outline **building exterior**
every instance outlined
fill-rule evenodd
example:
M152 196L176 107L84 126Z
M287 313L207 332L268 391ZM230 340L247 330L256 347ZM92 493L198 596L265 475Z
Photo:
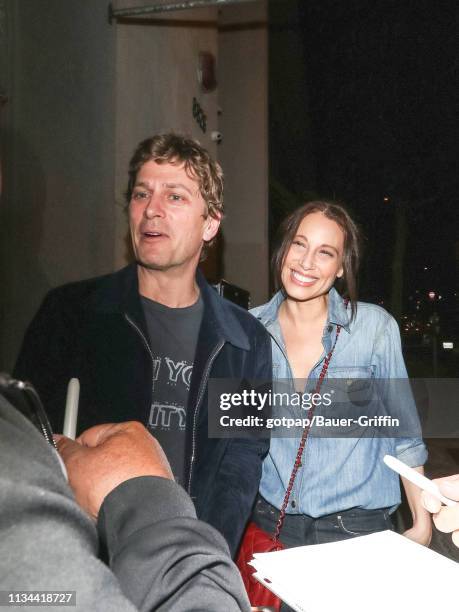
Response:
M65 282L107 273L124 265L129 258L124 197L128 160L138 141L159 131L178 130L199 139L220 161L226 174L226 215L219 247L204 267L209 277L225 279L251 292L253 305L268 298L268 48L267 3L263 0L256 2L222 2L215 6L108 19L109 8L107 0L0 0L0 94L8 98L1 111L1 142L3 174L3 194L0 204L0 370L12 367L24 330L47 290ZM215 80L205 92L199 77L199 70L215 58ZM117 0L112 9L158 5L161 1Z

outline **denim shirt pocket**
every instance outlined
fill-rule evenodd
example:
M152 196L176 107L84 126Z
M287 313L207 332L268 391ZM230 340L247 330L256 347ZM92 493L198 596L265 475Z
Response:
M344 418L358 418L364 413L370 412L371 414L376 410L375 397L375 387L374 368L371 366L340 366L330 367L327 374L327 378L323 386L323 392L328 392L333 399L328 409L323 412L328 416L338 416ZM360 426L351 427L347 426L342 432L345 437L356 432L361 432Z

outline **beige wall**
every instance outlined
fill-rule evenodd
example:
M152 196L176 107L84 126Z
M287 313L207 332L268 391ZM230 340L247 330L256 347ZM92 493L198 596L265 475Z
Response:
M265 1L251 4L230 6L221 10L219 41L219 103L221 108L220 127L223 139L219 149L219 157L225 172L225 203L227 216L223 230L225 247L224 258L224 278L250 291L252 305L257 305L267 300L269 287L268 242L268 57L267 9Z
M107 2L99 0L7 0L8 26L7 41L11 73L7 80L8 107L6 121L1 123L6 171L4 193L0 204L1 276L2 307L0 325L0 367L11 369L25 328L49 288L71 280L102 274L112 269L114 225L113 207L114 155L114 30L107 22Z
M267 28L251 22L265 20L265 2L215 9L202 9L166 15L139 25L108 24L107 0L0 0L0 18L9 28L0 27L0 49L7 49L8 63L0 61L0 85L11 98L1 120L1 142L4 153L4 192L0 205L0 369L11 369L26 327L48 289L63 283L102 274L122 266L126 260L125 239L127 227L123 209L128 160L137 142L155 132L172 129L186 132L197 138L221 160L226 176L226 219L224 223L223 269L227 280L251 291L253 304L266 299L268 290L267 241ZM218 58L218 88L208 95L200 92L196 74L199 51L212 51ZM204 136L192 115L192 97L196 97L206 113L208 129ZM214 129L223 132L223 143L217 146L209 137ZM117 5L139 5L139 1L124 0Z
M261 1L245 5L241 4L215 9L196 9L147 19L144 25L117 25L117 121L116 144L117 158L115 191L117 195L117 239L115 243L115 263L121 266L126 260L125 236L127 230L123 199L128 161L134 147L142 138L160 131L172 129L185 132L199 139L221 162L225 175L225 202L226 216L222 228L223 240L222 265L218 266L226 279L250 291L253 304L259 304L268 298L268 78L267 2ZM196 76L198 51L212 51L218 59L217 77L218 85L215 92L204 94L200 92ZM192 98L197 97L208 118L208 131L204 135L192 116ZM213 130L221 131L224 140L218 146L209 138ZM131 5L124 0L115 5L120 8ZM138 6L149 4L148 0L143 0Z
M201 93L197 78L198 56L200 51L208 51L217 54L217 12L215 8L166 14L168 16L145 21L145 25L116 25L117 44L116 49L117 82L116 87L116 169L115 178L117 238L114 244L114 261L116 266L122 266L126 260L126 250L124 240L127 230L126 218L123 211L128 162L136 145L143 139L159 132L171 130L188 134L197 139L216 156L216 147L210 138L211 132L217 129L217 92ZM207 130L204 134L193 117L192 110L194 96L207 115Z

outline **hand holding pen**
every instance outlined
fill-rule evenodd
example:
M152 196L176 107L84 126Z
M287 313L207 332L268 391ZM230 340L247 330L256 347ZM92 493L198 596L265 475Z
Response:
M452 539L454 544L459 547L459 504L452 506L443 506L439 499L427 491L423 491L422 496L422 502L425 508L434 515L433 518L434 523L438 530L447 533L452 533ZM442 494L450 499L459 501L459 474L433 480Z

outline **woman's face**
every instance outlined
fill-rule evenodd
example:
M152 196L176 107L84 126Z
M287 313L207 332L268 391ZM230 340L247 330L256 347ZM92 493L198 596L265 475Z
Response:
M343 276L343 268L344 232L336 222L327 218L322 212L314 212L303 218L286 256L283 264L281 277L283 286L287 296L300 301L307 301L327 294L333 285L336 278Z

